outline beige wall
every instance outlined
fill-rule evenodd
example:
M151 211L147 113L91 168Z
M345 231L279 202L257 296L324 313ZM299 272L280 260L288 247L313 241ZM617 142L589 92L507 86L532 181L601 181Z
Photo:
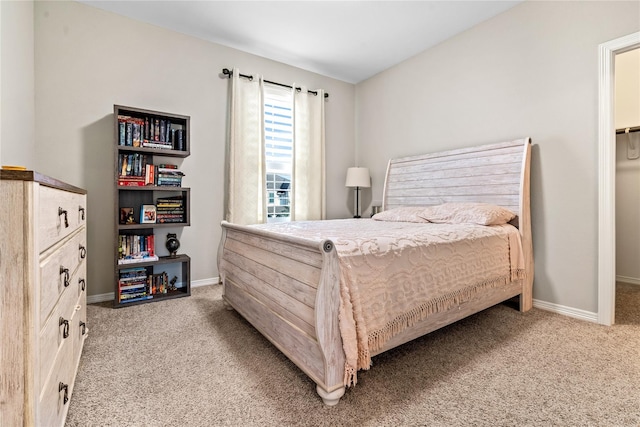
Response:
M640 49L635 49L615 56L615 125L617 129L631 127L640 126Z
M529 136L534 140L532 173L533 225L536 266L535 299L593 312L597 311L597 46L602 43L640 30L638 2L537 2L529 1L356 86L351 85L248 54L124 18L74 2L37 2L35 6L35 146L18 147L6 141L6 60L8 56L5 19L26 16L2 3L1 133L0 150L2 164L21 163L89 190L90 296L111 292L113 231L112 146L113 142L112 111L114 103L192 115L192 156L184 160L185 183L192 188L192 226L182 232L182 248L193 257L192 279L206 280L217 276L215 263L221 211L227 81L219 78L221 68L236 66L249 73L261 73L273 80L302 82L310 87L324 87L331 95L327 105L328 209L330 218L349 216L350 192L343 187L345 169L356 162L372 170L373 187L364 194L365 203L381 200L383 175L390 157ZM29 31L20 26L21 41L12 40L8 49L29 49ZM30 93L28 55L14 68L26 74L24 93ZM29 107L19 118L29 125ZM355 134L357 139L355 160L353 145Z
M528 1L356 86L356 125L358 162L371 169L373 181L372 196L374 201L381 199L383 178L387 160L391 157L512 139L528 136L533 138L532 169L532 206L535 267L534 299L593 313L597 312L598 153L597 138L598 108L598 45L640 30L640 2L546 2Z
M113 150L114 144L113 103L191 116L191 156L183 160L184 184L191 188L191 227L178 230L182 250L192 257L192 281L207 280L217 276L216 259L222 217L223 179L225 155L226 112L228 80L220 77L222 68L236 66L244 73L260 73L270 80L303 84L310 88L323 88L331 95L326 105L326 130L328 216L332 218L348 216L348 190L344 186L344 175L354 159L354 86L349 84L191 37L132 20L75 2L37 2L35 8L35 70L37 167L41 172L86 188L88 193L89 296L113 292L112 271L115 219L111 213L114 201L113 178Z
M6 1L0 1L0 165L21 165L33 169L35 165L34 121L35 117L34 82L34 27L33 23L34 7L32 2Z
M616 144L616 274L619 279L640 285L640 159L629 160L627 154L629 140L630 136L636 147L640 146L640 132L635 132L628 135L617 135ZM615 116L616 128L635 127L640 125L640 48L615 56Z

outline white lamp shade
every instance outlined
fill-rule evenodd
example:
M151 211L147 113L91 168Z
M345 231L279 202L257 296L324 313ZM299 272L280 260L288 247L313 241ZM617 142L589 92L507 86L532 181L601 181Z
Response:
M371 186L371 182L370 178L369 169L364 167L349 167L347 173L345 187L356 187L367 188Z

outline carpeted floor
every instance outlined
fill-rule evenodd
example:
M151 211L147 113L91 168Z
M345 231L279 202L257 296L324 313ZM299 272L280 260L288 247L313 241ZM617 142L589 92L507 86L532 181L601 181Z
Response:
M314 383L234 311L228 311L222 306L220 285L194 288L191 297L113 310L109 303L88 306L89 337L86 342L68 414L67 426L636 426L640 425L640 286L618 284L615 326L606 327L535 309L523 314L506 305L499 305L374 358L372 370L359 372L357 385L347 390L337 407L326 407L316 394Z

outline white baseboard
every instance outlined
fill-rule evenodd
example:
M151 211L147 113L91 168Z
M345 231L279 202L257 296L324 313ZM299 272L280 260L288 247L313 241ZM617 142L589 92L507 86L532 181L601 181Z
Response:
M591 322L596 323L598 322L598 317L597 313L587 311L550 303L534 299L533 306L540 309ZM87 296L87 303L90 304L114 300L114 292L104 294L90 295ZM205 279L195 280L191 282L191 288L217 284L219 283L219 277L215 277ZM626 282L626 281L617 276L617 280ZM640 280L636 279L638 284L640 285Z
M100 303L100 302L113 301L115 297L114 291L109 293L90 295L87 296L87 304ZM205 279L195 280L190 283L192 288L203 286L211 285L219 283L219 277L214 277ZM180 287L180 284L177 285Z
M635 285L640 285L640 279L638 278L629 277L625 276L617 275L616 277L616 281L622 282Z
M87 304L91 304L109 301L113 301L114 299L114 292L110 292L110 293L99 294L93 295L87 295Z
M218 277L212 277L214 278L209 278L205 279L195 280L191 282L191 286L192 288L210 285L219 284L220 282L220 278Z
M540 309L564 315L582 320L589 321L589 322L598 323L598 314L593 312L588 312L588 311L546 302L534 299L533 306Z

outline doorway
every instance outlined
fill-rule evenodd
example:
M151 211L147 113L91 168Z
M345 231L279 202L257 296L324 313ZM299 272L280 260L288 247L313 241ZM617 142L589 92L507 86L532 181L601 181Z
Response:
M614 99L615 105L616 153L615 212L616 276L614 324L628 323L640 319L640 312L637 305L630 303L640 298L640 231L638 220L640 216L640 48L615 55L614 73L615 91Z
M615 197L616 145L614 111L614 73L615 55L623 53L640 47L640 31L633 34L599 45L599 186L599 197L598 258L598 323L605 325L613 325L615 318L615 286L616 282L615 261Z

